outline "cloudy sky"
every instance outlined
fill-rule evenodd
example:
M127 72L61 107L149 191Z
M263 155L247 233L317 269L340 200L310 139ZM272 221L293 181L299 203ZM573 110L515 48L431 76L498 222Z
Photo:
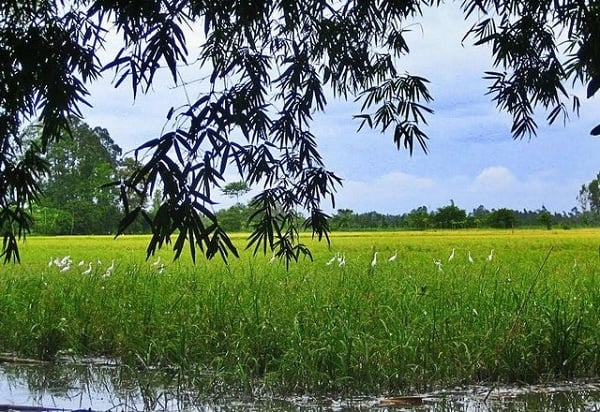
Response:
M540 113L538 136L529 140L513 141L510 133L511 119L498 111L485 93L487 84L482 78L484 70L492 69L489 50L471 46L468 40L461 46L461 40L469 25L464 23L457 4L451 4L437 10L425 10L425 16L415 24L409 37L410 55L401 61L400 69L429 79L431 92L435 100L431 105L435 112L426 128L429 138L429 154L425 155L416 149L412 157L404 150L397 151L391 135L363 129L357 134L359 123L351 118L360 109L354 104L330 99L325 113L316 118L313 130L328 167L345 180L336 197L336 208L350 208L356 212L377 211L383 213L401 214L423 205L433 210L451 202L469 212L481 204L487 208L538 209L543 206L552 211L568 211L578 204L576 198L582 184L590 181L600 170L600 138L590 136L589 131L600 122L600 99L587 100L580 90L582 109L579 119L574 114L565 128L559 120L554 126L546 126L544 112ZM90 87L92 109L86 109L84 114L89 125L106 127L115 141L126 151L160 135L166 123L166 114L170 107L180 105L184 100L184 90L173 87L166 76L164 82L155 82L153 91L134 100L127 86L114 90L108 77ZM233 201L223 198L222 205L227 206ZM334 212L330 205L324 205L327 211ZM193 93L193 85L186 90Z

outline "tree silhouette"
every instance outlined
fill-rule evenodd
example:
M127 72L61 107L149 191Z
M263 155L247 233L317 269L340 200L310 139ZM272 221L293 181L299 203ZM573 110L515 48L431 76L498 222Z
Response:
M227 196L236 198L236 203L239 203L239 197L247 193L251 190L250 186L244 181L234 181L236 182L231 182L226 185L222 190L223 194Z

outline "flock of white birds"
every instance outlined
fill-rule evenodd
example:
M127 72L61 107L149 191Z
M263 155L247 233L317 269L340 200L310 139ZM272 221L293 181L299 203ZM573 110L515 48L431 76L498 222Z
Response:
M68 255L61 258L55 258L51 257L48 264L48 268L53 266L57 267L60 272L69 272L72 268L73 262L70 256ZM112 259L111 264L102 271L102 262L98 259L96 263L97 266L103 274L102 277L107 277L111 276L115 268L115 259ZM92 274L93 270L93 264L90 260L87 264L87 268L81 271L81 275L88 275ZM86 267L86 262L82 259L77 265L78 267L82 268Z
M111 264L107 267L103 267L102 261L99 258L95 263L91 261L87 261L81 260L77 265L80 269L82 275L90 275L93 273L102 273L102 277L108 277L112 275L115 268L115 259L111 259ZM73 262L70 256L65 256L61 258L51 257L48 263L48 267L52 267L54 266L61 272L68 272L75 269L73 266ZM166 266L159 256L151 265L159 274L164 272ZM96 270L93 269L95 265Z
M51 257L47 267L56 266L60 272L67 272L71 270L73 262L70 256L66 256L61 258L55 258ZM346 257L344 253L336 252L324 265L329 266L336 264L340 267L346 266ZM81 273L83 275L91 275L94 271L94 267L91 261L87 262L87 268L86 262L82 260L76 265L82 268L86 267ZM151 265L159 273L163 273L166 267L159 256ZM115 266L115 259L112 259L111 264L103 272L103 277L109 277L113 273ZM378 256L379 252L375 250L370 265L372 267L376 267L378 263ZM433 262L440 272L443 271L443 264L441 259L434 259ZM387 259L387 262L393 262L397 260L399 251L395 250L393 254ZM449 262L455 259L456 248L453 248L447 260ZM494 257L494 249L491 250L485 261L490 263ZM96 263L96 268L98 268L98 273L102 272L102 262L98 259ZM468 251L467 260L470 264L475 263L470 251ZM274 254L269 261L270 265L277 259Z
M325 263L326 266L330 266L336 263L341 267L345 266L346 262L345 258L345 254L338 252ZM376 267L378 264L378 257L379 251L375 251L372 259L370 263L370 267ZM434 259L433 262L439 271L443 271L443 263L441 259ZM388 259L387 257L387 262L393 262L397 260L398 256L398 251L396 250ZM447 260L449 262L455 259L456 253L456 248L453 248ZM491 262L494 257L494 249L491 249L489 254L484 261ZM468 251L467 259L468 263L473 264L474 260L472 256L470 251ZM274 259L272 257L270 264Z

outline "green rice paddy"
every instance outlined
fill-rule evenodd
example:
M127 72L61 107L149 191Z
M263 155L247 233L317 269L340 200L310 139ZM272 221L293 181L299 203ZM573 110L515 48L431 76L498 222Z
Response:
M271 256L254 256L247 250L227 265L220 260L191 262L187 256L174 263L169 249L145 262L146 237L30 237L22 247L23 264L0 266L0 352L39 359L53 359L58 355L105 356L136 368L164 367L195 379L209 390L224 386L250 392L258 388L280 392L394 393L460 383L537 382L568 378L597 376L600 370L600 230L510 231L375 232L333 234L331 247L307 239L315 258L292 265L288 272L280 262L269 263ZM72 262L67 270L51 262L68 256ZM245 236L235 238L243 251ZM371 265L377 251L377 264Z

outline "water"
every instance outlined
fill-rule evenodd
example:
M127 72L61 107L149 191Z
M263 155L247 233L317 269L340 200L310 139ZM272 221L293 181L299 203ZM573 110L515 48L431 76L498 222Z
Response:
M430 411L442 412L517 411L600 411L600 380L556 383L544 385L507 387L503 386L472 386L455 388L419 394L407 398L375 396L369 396L346 399L313 397L309 396L249 398L233 395L223 388L214 387L212 391L190 387L176 374L163 371L146 371L142 373L99 360L92 362L49 364L34 364L0 363L0 411L6 411L17 406L56 408L72 411L76 410L111 411L125 412L134 411L201 411L205 412L236 411L296 411L300 412L321 411Z

